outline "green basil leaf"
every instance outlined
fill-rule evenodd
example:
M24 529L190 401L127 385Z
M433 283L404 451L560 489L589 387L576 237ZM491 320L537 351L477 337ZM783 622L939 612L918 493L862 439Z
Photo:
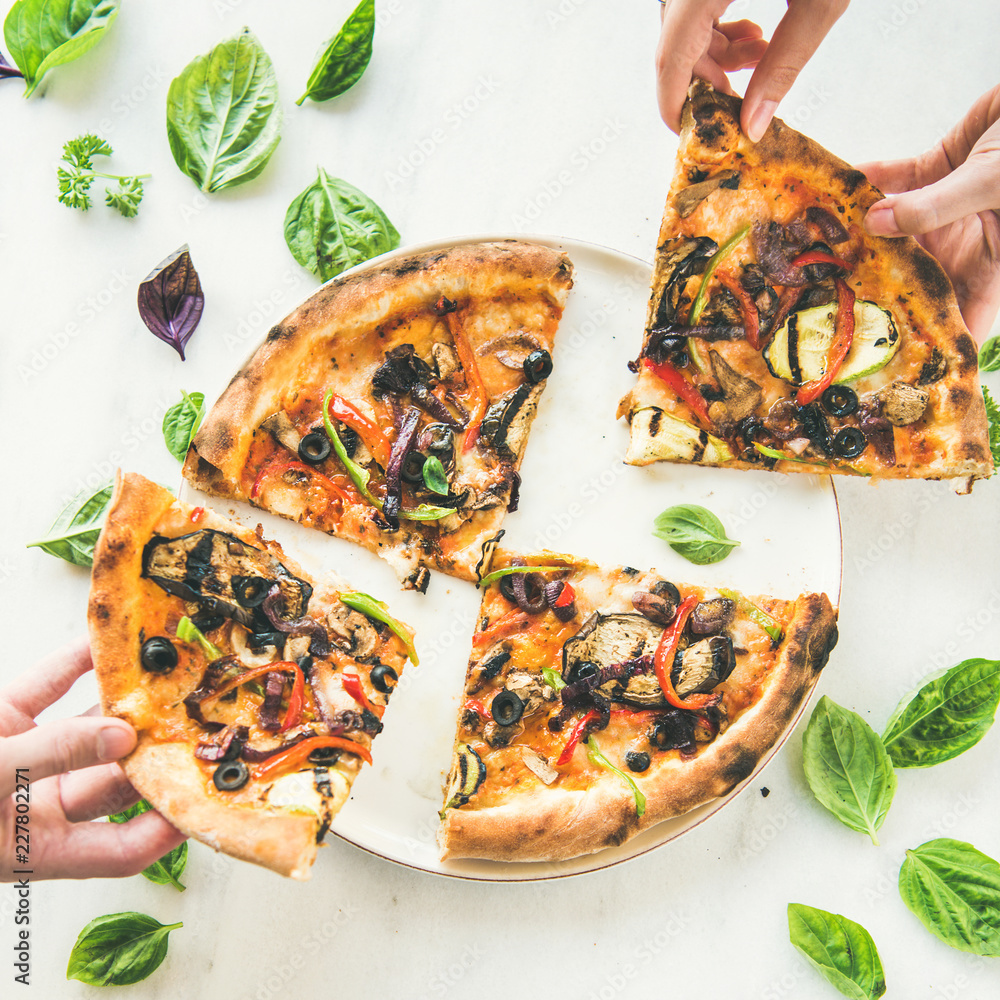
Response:
M293 200L287 211L284 223L285 240L295 260L325 282L348 268L399 246L400 236L381 208L361 191L343 180L332 177L320 166L316 181Z
M279 141L282 118L275 73L270 59L254 35L245 27L241 34L218 45L209 53L195 58L170 85L167 101L167 133L172 154L179 168L200 186L202 191L210 193L243 183L257 176L265 167Z
M869 835L876 846L879 842L876 831L881 827L894 795L897 782L891 762L878 736L859 715L838 705L824 695L813 712L803 738L803 762L806 778L817 800L849 828Z
M92 565L94 551L114 488L111 482L92 492L83 491L74 496L57 516L45 538L31 543L26 547L38 547L49 554L56 556L76 565L87 567Z
M979 367L982 372L991 372L1000 370L1000 336L994 336L985 342L979 351L978 357Z
M699 505L683 504L670 507L657 516L654 522L654 535L667 541L671 548L696 565L704 565L720 561L728 555L733 547L739 546L740 542L729 539L721 522L712 512Z
M1000 662L978 658L967 660L941 674L936 675L910 696L903 700L891 717L882 735L883 743L895 767L928 767L954 758L978 743L993 724L1000 697Z
M148 915L136 912L124 912L99 917L89 923L81 932L71 952L67 970L67 979L75 979L90 985L100 986L133 984L146 978L161 964L167 953L169 932L182 926L181 922L165 926Z
M443 465L437 456L431 455L424 462L422 473L424 482L429 490L441 495L447 495L449 491L449 486Z
M305 93L295 102L299 107L308 98L318 102L329 100L347 91L361 78L371 59L375 27L375 0L362 0L341 28L337 35L328 42L319 56L307 83Z
M120 0L18 0L10 9L4 23L4 38L12 58L24 75L27 86L24 97L30 96L42 79L50 69L72 61L86 53L101 39L118 15Z
M855 1000L876 1000L885 993L886 987L883 969L874 941L863 926L841 915L793 902L787 907L790 942L824 977L844 995Z
M899 891L904 903L934 935L951 947L983 956L1000 956L1000 864L968 843L944 838L930 841L908 852L899 873Z
M158 884L172 884L180 891L187 889L179 880L186 866L188 854L188 846L186 840L146 868L140 873L147 879ZM125 823L135 817L151 810L153 806L146 800L141 798L138 802L121 812L108 816L108 821L116 823Z
M185 460L187 452L204 416L204 394L196 392L189 394L182 389L182 399L167 410L162 425L163 435L168 451L181 462Z
M1000 468L1000 409L992 398L985 384L982 388L988 421L989 445L995 466L994 475Z

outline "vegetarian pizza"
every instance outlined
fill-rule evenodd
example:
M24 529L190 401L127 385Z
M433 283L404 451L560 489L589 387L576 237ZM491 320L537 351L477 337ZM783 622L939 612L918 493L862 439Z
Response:
M120 477L94 557L89 619L93 657L104 713L124 718L137 729L139 743L122 765L132 784L178 829L222 851L299 879L307 878L319 843L346 798L363 762L371 762L371 746L406 658L416 660L410 630L388 614L385 604L334 579L312 580L284 555L280 546L203 508L183 504L158 485L132 474Z
M777 119L755 145L739 131L740 100L695 80L686 103L676 168L660 231L644 343L636 363L637 382L618 407L631 426L627 462L639 466L662 460L741 468L856 474L884 478L979 478L992 474L985 407L977 376L977 352L961 316L950 282L936 261L911 238L886 239L868 235L862 226L865 213L881 196L862 174Z
M654 572L625 567L607 570L587 562L547 553L523 557L500 549L488 575L473 643L439 837L444 858L471 857L510 861L558 860L621 844L648 827L725 794L749 776L790 725L837 641L836 617L827 595L806 593L791 601L674 583Z
M183 472L194 486L220 496L242 500L363 545L390 562L407 587L424 590L432 567L471 581L489 554L483 547L517 503L518 470L537 405L552 366L552 343L572 282L572 267L565 255L540 245L508 240L410 256L330 282L268 334L266 341L235 377L207 417L192 444Z

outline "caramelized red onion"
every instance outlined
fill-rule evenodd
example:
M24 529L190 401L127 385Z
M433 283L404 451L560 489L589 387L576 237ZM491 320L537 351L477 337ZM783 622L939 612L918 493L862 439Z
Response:
M810 206L806 211L806 220L818 228L824 240L832 245L836 245L847 240L850 236L844 226L827 210L819 206Z
M532 572L526 573L519 572L511 575L511 584L515 601L521 610L530 614L537 614L545 610L546 606L545 587L545 580L540 574ZM523 560L514 560L511 565L526 566Z
M575 599L562 606L557 606L557 602L562 595L567 583L558 580L546 583L543 590L546 603L560 621L568 623L576 614Z
M796 287L805 285L808 281L803 268L793 268L783 250L782 243L784 231L781 225L773 221L767 224L757 221L753 226L751 237L758 265L768 280L775 284Z
M407 456L412 449L415 443L420 412L416 407L411 406L404 411L396 440L393 443L390 458L385 472L387 488L383 509L383 514L393 530L398 530L399 526L398 514L401 504L401 471Z
M329 653L329 638L325 627L315 619L304 617L287 621L282 618L278 609L282 601L280 586L276 583L270 589L261 606L264 613L275 629L292 636L307 635L311 636L310 652L323 657Z
M272 671L266 675L265 692L264 700L259 711L259 719L261 727L267 731L276 731L280 728L281 722L279 714L285 681L283 674L279 671Z

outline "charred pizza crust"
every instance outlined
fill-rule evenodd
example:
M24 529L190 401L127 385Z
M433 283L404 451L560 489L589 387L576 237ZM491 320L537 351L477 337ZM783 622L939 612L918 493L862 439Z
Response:
M511 241L468 245L407 257L330 282L268 333L266 340L231 382L210 412L192 443L183 475L196 487L218 496L241 499L358 543L390 562L407 587L424 589L429 567L472 581L483 556L483 542L495 535L516 490L517 473L544 380L524 391L526 373L510 367L510 350L524 352L528 344L549 352L572 282L572 267L565 255L540 245ZM432 367L440 385L465 392L470 384L460 352L454 349L449 318L441 315L441 301L457 310L490 404L512 400L499 416L505 438L493 446L484 430L474 448L455 456L454 492L468 494L453 516L436 521L402 520L397 530L389 530L374 508L363 501L338 506L304 487L276 485L258 495L261 441L271 437L260 425L275 412L291 410L296 433L322 425L322 396L329 387L344 395L368 418L386 427L391 440L393 420L372 390L373 374L392 350L411 343L419 360ZM318 467L350 493L352 488L335 456ZM368 464L377 480L384 472L385 456L380 465Z
M864 214L883 196L862 173L776 118L758 144L751 143L739 129L741 99L718 92L702 80L694 81L684 111L677 165L661 226L647 326L646 349L663 293L671 239L697 234L711 236L720 243L742 225L775 218L786 223L796 215L787 207L798 199L827 208L846 229L857 252L856 271L847 277L860 299L868 297L890 313L903 341L900 350L885 368L848 384L870 397L898 379L927 393L926 409L918 421L888 429L894 444L895 462L858 464L861 473L879 478L975 479L991 475L993 467L975 345L964 323L950 281L936 260L911 237L889 239L870 236L863 229ZM629 418L632 438L626 462L640 465L663 459L739 468L761 468L761 459L744 449L735 455L697 443L684 455L662 454L656 443L656 411L687 416L689 412L655 375L643 367L636 385L620 403L618 415ZM772 402L776 389L760 356L743 343L713 345L737 371L763 384L766 404ZM778 461L780 472L852 472L842 462Z
M644 737L648 719L633 730L614 722L594 735L607 757L633 779L645 797L645 813L639 818L633 793L618 774L589 765L585 748L578 745L567 765L554 768L561 775L549 785L523 772L507 779L493 768L488 747L479 742L487 773L481 785L485 790L491 780L506 782L500 791L490 790L487 804L477 788L461 806L446 805L438 835L443 858L475 857L499 861L557 861L619 845L657 823L682 814L732 791L752 774L789 729L822 670L837 639L836 614L825 594L804 594L791 604L755 597L784 616L784 632L778 649L765 655L751 651L741 655L732 679L754 676L753 658L767 659L767 667L755 681L753 699L718 736L689 756L678 751L654 752L651 766L644 773L631 773L622 760L625 745L651 747ZM611 614L634 613L630 595L652 587L661 579L657 574L623 570L601 571L591 564L574 563L574 571L562 577L576 589L578 627L591 609ZM514 670L538 671L541 665L558 669L558 660L542 660L528 646L520 651L511 645L501 679ZM474 678L497 647L475 652L470 664L468 690L475 690ZM707 600L711 593L681 586L681 594L697 593ZM469 728L460 722L458 744L469 737ZM497 563L506 565L511 553L499 553ZM551 563L551 559L529 557L530 564ZM551 702L541 710L550 715L559 702ZM506 771L509 748L503 751ZM515 734L513 746L523 738Z
M137 747L121 764L138 791L178 829L218 850L297 879L307 879L320 842L332 818L346 801L361 764L360 756L344 752L323 771L322 787L310 763L264 778L251 773L243 788L223 793L213 787L212 768L195 758L196 747L222 728L221 723L204 727L190 716L183 701L204 681L208 659L194 647L181 651L178 665L162 676L142 669L139 650L150 634L172 637L179 619L188 612L184 599L167 593L148 578L143 563L152 544L206 529L261 551L311 589L309 614L319 620L328 608L341 607L336 595L345 588L336 580L312 583L278 546L211 512L176 501L169 492L139 475L119 476L104 527L95 550L88 618L93 659L103 713L126 719L138 732ZM399 674L406 659L394 639L380 651ZM226 653L233 624L228 621L207 633ZM341 662L367 678L369 668L343 654ZM328 665L313 665L313 673L329 681ZM296 735L305 737L304 724L288 732L290 747ZM367 734L352 734L363 749L371 742ZM175 639L177 648L190 645ZM370 691L373 702L381 697Z

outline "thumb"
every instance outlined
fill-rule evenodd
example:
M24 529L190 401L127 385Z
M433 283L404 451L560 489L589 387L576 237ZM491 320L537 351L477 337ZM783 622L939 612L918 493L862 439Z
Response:
M918 189L890 195L871 207L865 219L865 228L870 234L879 236L922 235L984 210L1000 207L1000 163L992 163L990 159L970 157L952 172L934 183Z
M0 740L0 795L10 794L14 787L6 788L8 781L13 782L15 770L23 770L32 781L69 771L117 760L131 751L136 743L135 730L121 719L85 717L76 717L42 724L21 734Z

